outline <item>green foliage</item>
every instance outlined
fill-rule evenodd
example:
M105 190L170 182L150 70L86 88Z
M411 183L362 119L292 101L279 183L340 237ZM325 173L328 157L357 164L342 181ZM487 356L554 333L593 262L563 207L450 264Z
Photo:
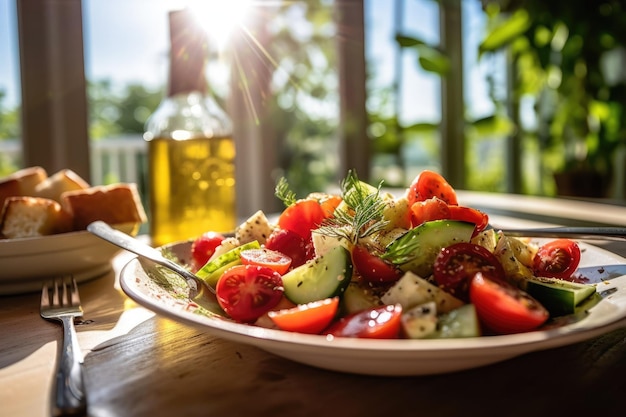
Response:
M419 65L423 70L437 74L441 76L445 76L449 72L450 64L448 57L435 46L431 45L420 39L404 35L398 34L396 36L396 41L401 48L411 48L415 50L418 55L418 61Z
M483 0L490 22L490 30L480 47L480 52L487 54L508 48L513 57L517 76L512 99L516 108L522 100L531 99L535 104L535 117L537 121L533 126L525 126L519 122L519 115L513 115L525 141L534 141L537 145L535 150L540 158L539 172L545 172L542 181L550 181L553 173L558 171L581 170L598 172L609 178L613 172L613 157L617 148L626 145L626 120L623 115L626 102L626 79L623 75L622 65L609 62L610 57L625 57L623 41L626 37L626 10L623 2L615 0L602 0L595 2L572 2L568 0L523 0L510 7L508 0Z
M89 111L89 134L94 141L104 137L111 137L123 133L143 133L145 123L150 114L156 109L163 96L162 91L149 91L145 86L134 84L127 85L121 92L116 93L109 80L101 80L88 83Z

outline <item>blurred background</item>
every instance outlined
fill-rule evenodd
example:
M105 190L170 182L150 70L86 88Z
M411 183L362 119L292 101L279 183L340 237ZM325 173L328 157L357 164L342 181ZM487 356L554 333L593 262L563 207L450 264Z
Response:
M356 168L360 177L376 184L383 179L386 186L406 187L423 168L441 172L457 189L601 199L623 205L626 198L626 48L626 0L382 0L206 1L193 3L213 42L207 75L212 92L233 119L238 150L238 194L240 214L280 208L272 192L277 178L285 176L299 196L336 185L349 168ZM71 140L88 141L88 161L77 169L95 185L121 181L136 182L145 189L145 144L142 138L144 123L163 97L167 81L168 47L167 12L184 2L160 0L0 0L0 176L36 162L31 149L47 135L32 139L33 126L49 122L23 116L24 99L38 78L21 67L20 62L41 57L43 72L53 78L67 65L84 73L84 101L72 100L69 111L84 131ZM39 39L39 55L28 56L31 38ZM46 55L48 50L66 58L61 64Z

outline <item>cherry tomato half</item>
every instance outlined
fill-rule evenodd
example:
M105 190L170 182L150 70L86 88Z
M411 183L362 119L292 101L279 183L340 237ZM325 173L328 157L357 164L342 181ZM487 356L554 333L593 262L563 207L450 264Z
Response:
M388 263L372 252L372 250L362 245L355 245L352 250L352 260L355 268L364 281L375 283L389 283L397 281L402 273L393 265Z
M198 269L205 265L214 253L216 248L220 245L225 238L222 234L215 232L206 232L194 240L191 247L191 251L193 266Z
M398 304L392 305L377 306L372 308L360 311L340 319L329 327L324 333L339 337L371 338L380 339L394 339L399 337L401 324L402 307Z
M475 244L462 242L452 245L441 250L435 260L433 270L433 276L438 285L451 294L465 301L469 300L469 292L470 282L474 275L479 272L483 272L498 279L504 279L505 273L502 265L499 261L490 251L483 247Z
M471 280L469 293L471 302L475 307L479 320L489 329L499 334L507 334L524 332L534 330L544 323L549 317L549 313L539 302L523 291L502 280L491 277L478 271Z
M428 221L450 219L450 206L444 201L437 197L433 197L425 200L414 202L411 206L411 223L413 227L419 226L423 223Z
M288 207L280 214L278 221L278 226L282 229L293 231L301 236L305 239L311 238L311 231L319 227L319 226L326 217L324 210L318 201L311 199L305 199L299 200Z
M275 311L271 311L267 314L273 322L282 330L310 334L318 334L328 326L332 321L337 313L339 302L339 297L335 297L296 306L292 308Z
M408 195L407 195L410 207L417 201L423 201L431 198L436 197L451 205L457 205L458 203L457 197L454 189L441 175L433 171L425 170L418 175L408 189Z
M281 275L269 268L250 265L237 265L227 270L219 279L216 286L216 295L218 303L227 314L236 321L247 323L253 322L276 305L282 298L284 291Z
M255 249L248 249L240 252L240 256L241 260L244 265L256 265L270 268L282 275L288 271L292 261L290 257L280 252L265 248L259 248Z
M577 243L568 239L557 239L540 246L533 260L533 271L536 276L557 278L564 279L573 279L572 276L578 267L581 257L581 252Z
M269 236L265 243L265 247L268 249L280 252L292 259L291 267L294 268L304 264L307 261L315 257L315 252L311 238L307 239L292 231L281 229L276 229Z

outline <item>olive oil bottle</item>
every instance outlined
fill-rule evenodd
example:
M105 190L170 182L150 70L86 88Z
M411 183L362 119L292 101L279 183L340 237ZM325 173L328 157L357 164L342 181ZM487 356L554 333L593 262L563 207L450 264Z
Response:
M144 137L148 144L148 166L150 233L152 244L157 246L176 241L191 239L207 231L225 232L234 230L236 223L235 177L235 150L231 121L210 96L205 75L208 48L206 34L194 21L193 17L187 9L170 12L170 68L167 95L147 122Z

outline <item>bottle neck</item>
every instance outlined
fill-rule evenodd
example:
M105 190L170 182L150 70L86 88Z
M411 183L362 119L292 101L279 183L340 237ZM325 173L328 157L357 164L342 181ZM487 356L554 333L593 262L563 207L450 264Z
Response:
M194 20L192 14L186 9L170 12L169 18L170 28L170 69L167 95L170 97L182 94L188 94L192 92L207 93L207 84L205 76L205 66L207 58L207 38L205 33Z

